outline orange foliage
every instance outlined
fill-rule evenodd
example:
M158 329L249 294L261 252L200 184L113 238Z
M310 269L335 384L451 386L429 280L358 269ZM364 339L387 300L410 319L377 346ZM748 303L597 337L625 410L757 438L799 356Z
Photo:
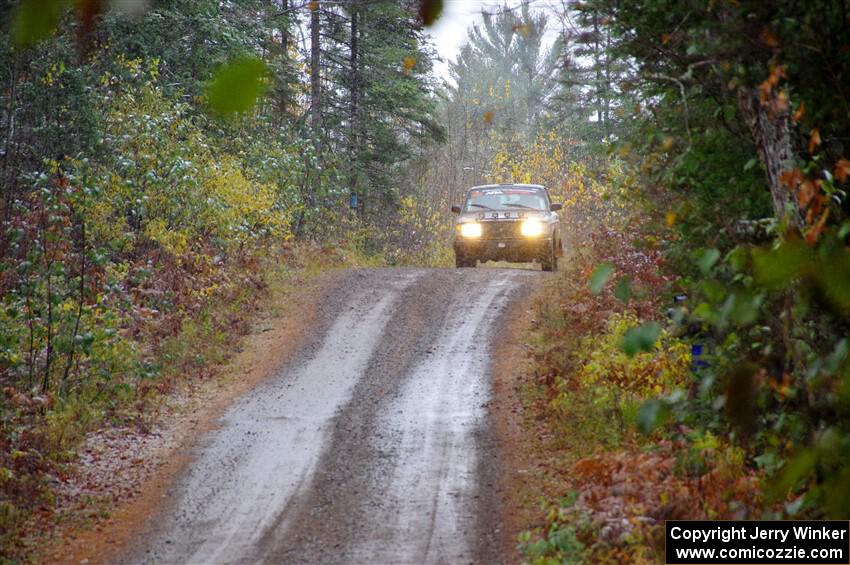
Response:
M571 486L580 494L568 512L589 519L599 537L588 542L604 541L608 546L604 551L609 552L611 546L620 546L624 550L628 549L628 539L637 536L660 548L663 543L664 521L672 519L745 519L747 511L753 512L762 507L759 485L761 477L753 472L743 472L739 465L718 449L708 448L696 452L683 444L664 441L656 444L657 449L651 453L631 449L588 457L577 462L570 468ZM704 465L703 472L689 474L682 462L695 457ZM623 557L630 561L635 557L627 552Z
M821 137L818 128L813 128L810 133L810 136L808 146L808 153L813 154L814 152L821 143Z
M772 65L768 79L761 83L759 87L760 97L760 101L763 106L766 106L771 100L774 91L779 84L781 80L786 78L785 66L781 65Z
M834 173L835 178L840 182L846 182L850 176L850 159L842 158L838 160L835 166Z
M778 48L780 44L778 38L767 28L763 28L760 34L759 38L762 43L771 48Z
M826 222L829 216L828 198L823 189L822 180L805 175L800 169L793 169L782 173L780 181L795 193L799 211L803 213L806 226L805 233L805 241L811 245L816 243L826 228ZM819 144L819 137L817 130L813 130L812 137L817 136Z

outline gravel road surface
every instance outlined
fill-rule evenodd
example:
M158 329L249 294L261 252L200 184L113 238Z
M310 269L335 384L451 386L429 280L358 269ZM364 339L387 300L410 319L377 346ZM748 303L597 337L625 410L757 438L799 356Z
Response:
M499 323L510 315L513 302L542 278L536 271L484 269L360 269L349 271L323 301L318 325L308 329L307 345L281 370L229 407L216 430L197 442L187 471L171 487L161 510L151 518L122 563L499 563L500 529L498 488L499 454L488 425L489 363Z

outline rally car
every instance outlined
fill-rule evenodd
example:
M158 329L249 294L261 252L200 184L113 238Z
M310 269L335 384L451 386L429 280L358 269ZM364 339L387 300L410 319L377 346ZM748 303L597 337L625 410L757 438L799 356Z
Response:
M509 183L476 186L469 189L465 204L461 206L453 206L452 210L456 215L454 249L457 268L476 267L477 261L540 262L543 271L557 271L557 262L563 250L558 210L562 208L561 204L551 202L547 189L543 185Z

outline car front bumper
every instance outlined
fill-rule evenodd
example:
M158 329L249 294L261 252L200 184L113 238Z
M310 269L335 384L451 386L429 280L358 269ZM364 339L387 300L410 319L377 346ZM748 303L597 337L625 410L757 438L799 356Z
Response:
M529 262L543 259L552 251L552 237L537 237L539 238L484 239L462 238L455 238L454 249L456 256L472 260L486 261L491 260L517 262Z

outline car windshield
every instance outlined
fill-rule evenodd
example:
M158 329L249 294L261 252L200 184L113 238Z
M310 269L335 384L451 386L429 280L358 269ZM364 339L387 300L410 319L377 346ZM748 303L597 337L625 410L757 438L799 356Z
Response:
M548 210L546 195L543 190L532 188L505 187L501 188L474 189L469 192L466 204L466 211L523 209L542 210Z

